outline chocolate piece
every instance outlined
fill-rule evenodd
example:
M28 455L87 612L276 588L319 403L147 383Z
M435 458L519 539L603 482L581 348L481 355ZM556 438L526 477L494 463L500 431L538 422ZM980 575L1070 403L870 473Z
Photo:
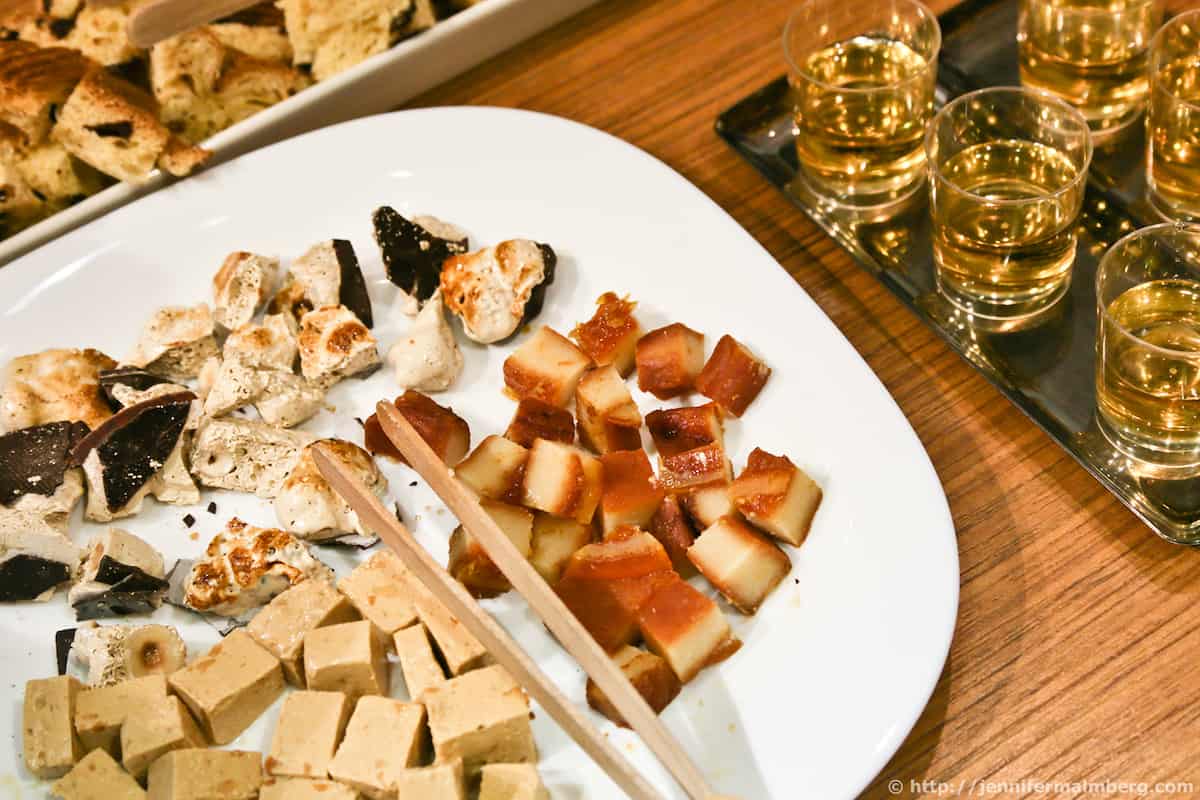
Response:
M122 385L138 391L145 391L153 386L173 382L169 379L155 374L138 367L130 366L125 366L110 370L102 370L98 377L101 391L114 412L118 411L125 406L113 395L113 386Z
M77 629L75 628L61 629L55 633L55 644L57 667L57 675L66 675L70 652L73 645Z
M544 267L544 280L531 290L529 298L526 303L521 324L526 324L539 314L543 306L547 287L554 282L557 261L557 257L555 252L548 244L538 243L538 248L542 256Z
M33 494L50 497L61 486L67 470L71 468L70 453L74 446L89 433L88 426L81 422L60 421L27 428L0 436L0 505L9 505L24 495Z
M182 520L186 528L194 525L197 519L190 513L185 515Z
M81 467L92 451L97 451L101 467L105 502L109 511L116 511L125 506L166 463L182 435L195 394L189 392L181 392L152 399L123 409L105 421L75 446L71 455L71 464Z
M446 240L434 235L421 226L405 218L391 207L383 206L374 211L373 218L376 240L379 245L389 280L419 301L427 300L439 286L443 261L450 256L467 252L467 242Z
M15 552L0 558L0 602L7 602L33 600L47 591L69 580L71 572L70 567L65 563L22 552Z
M371 302L364 277L352 245L348 240L332 239L332 245L340 270L339 300L341 304L351 310L367 328L373 328L373 318Z
M93 595L85 595L79 598L73 606L77 620L81 621L136 614L150 614L159 606L147 593L139 591L123 591L116 587L110 587Z
M207 512L214 515L217 513L218 507L215 501L208 503Z

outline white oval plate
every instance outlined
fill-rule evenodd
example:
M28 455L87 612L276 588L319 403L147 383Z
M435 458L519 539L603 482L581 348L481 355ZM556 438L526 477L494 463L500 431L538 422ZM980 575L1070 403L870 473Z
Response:
M611 136L572 122L533 113L481 108L408 111L356 121L277 144L165 189L83 227L0 270L0 360L53 346L97 347L120 359L129 353L143 320L158 306L208 300L211 276L230 250L245 249L289 258L330 236L352 239L371 284L380 341L386 349L408 323L388 308L396 294L384 278L368 215L377 205L390 204L406 214L429 213L459 223L479 245L523 236L550 243L560 254L560 268L539 321L564 331L591 314L595 297L607 289L633 295L646 328L678 320L706 334L709 347L727 331L761 354L774 370L766 389L741 420L729 420L728 443L737 469L754 446L790 455L824 486L825 497L808 540L793 555L794 571L753 619L728 614L745 647L689 685L663 716L718 789L745 798L850 798L859 792L895 752L928 700L947 655L957 613L958 561L953 526L939 481L916 436L880 382L822 312L758 244L715 204L662 163ZM73 624L61 594L46 604L22 604L0 610L0 634L6 642L0 673L11 700L0 724L9 745L0 762L0 786L34 786L20 764L20 689L26 679L54 674L53 631ZM155 505L122 525L156 544L170 560L199 552L231 513L265 526L275 521L270 504L230 493L208 492L197 509ZM506 426L514 405L502 395L501 364L513 345L465 348L466 370L457 386L440 398L469 420L475 441ZM535 723L545 778L557 798L614 797L620 794L539 709ZM486 603L563 688L583 704L583 675L512 595ZM443 560L453 520L406 468L387 466L393 494L424 544ZM378 399L398 393L389 373L382 371L366 381L345 381L329 395L338 413L323 413L306 428L361 441L355 416L367 416ZM670 797L681 796L633 734L594 718ZM154 618L177 624L197 652L217 639L210 626L175 609L162 609ZM265 751L274 725L272 710L233 745ZM357 558L326 549L329 560L342 572ZM72 536L81 543L100 527L75 521ZM634 393L644 413L656 407L652 397ZM188 511L198 519L190 529L181 520ZM216 516L203 510L211 499L219 503Z

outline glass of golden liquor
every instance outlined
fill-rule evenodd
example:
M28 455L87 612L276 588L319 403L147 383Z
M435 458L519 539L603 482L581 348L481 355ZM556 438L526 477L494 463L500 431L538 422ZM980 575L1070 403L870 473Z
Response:
M971 316L973 324L984 330L1003 331L1026 327L1044 317L1068 289L1076 248L1076 221L1081 208L1093 148L1087 122L1077 110L1057 98L1027 88L999 87L970 92L945 105L932 120L924 142L929 168L935 271L939 290L954 305Z
M1148 89L1147 66L1151 42L1162 21L1161 0L1021 0L1018 29L1019 68L1022 85L1051 93L1076 107L1088 121L1095 141L1103 141L1126 129L1137 120L1145 106Z
M816 195L849 207L880 206L903 200L922 186L925 176L922 140L926 124L933 114L937 59L942 39L937 17L916 0L881 0L867 4L842 0L806 0L788 19L782 40L794 99L796 150L802 175Z
M1111 247L1099 262L1096 281L1099 319L1097 350L1096 386L1099 427L1116 449L1137 462L1133 466L1140 473L1154 478L1187 477L1200 472L1200 226L1166 222L1130 233Z
M1153 206L1168 219L1200 222L1200 9L1176 16L1159 31L1152 45L1150 59L1150 100L1147 118L1148 196Z

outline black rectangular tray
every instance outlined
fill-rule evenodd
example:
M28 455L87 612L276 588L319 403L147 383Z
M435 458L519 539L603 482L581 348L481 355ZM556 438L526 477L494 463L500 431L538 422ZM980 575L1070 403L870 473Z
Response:
M1200 478L1170 481L1145 477L1111 446L1096 426L1094 377L1097 310L1094 280L1098 259L1116 239L1140 227L1162 221L1144 199L1144 132L1141 123L1133 125L1125 136L1096 149L1079 226L1078 250L1070 290L1050 319L1036 328L1016 333L991 334L976 329L935 290L929 212L923 192L909 208L887 220L854 219L818 203L798 180L789 87L783 76L735 104L717 118L716 132L945 340L1160 536L1175 542L1200 545ZM940 17L944 39L939 64L937 97L939 103L980 87L1019 84L1016 41L1017 0L970 0Z

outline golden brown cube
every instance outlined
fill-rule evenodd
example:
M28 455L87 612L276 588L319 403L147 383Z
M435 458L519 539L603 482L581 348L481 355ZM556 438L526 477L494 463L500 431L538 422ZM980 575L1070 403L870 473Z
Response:
M713 352L696 379L695 388L734 416L740 417L761 391L771 374L771 369L744 346L728 335L724 335L718 342Z
M455 473L458 478L481 497L511 503L519 503L522 497L521 483L528 453L526 448L507 438L490 434L462 461L455 468Z
M625 383L613 366L605 366L589 371L579 382L576 392L576 406L579 419L580 436L583 443L600 453L640 449L642 417Z
M506 386L518 398L533 397L555 406L565 407L572 397L579 379L591 364L590 359L569 340L546 326L542 326L510 355L504 362L503 371Z
M719 607L710 599L683 580L677 577L664 582L642 603L638 617L639 628L649 649L664 659L683 683L690 682L703 667L719 662L733 654L740 646Z
M260 753L247 751L190 749L179 749L167 753L152 764L148 774L148 797L152 800L211 800L216 797L225 800L256 800L263 782L263 777Z
M263 785L259 795L259 800L360 800L360 793L352 787L330 780L281 777L283 778L268 778Z
M344 693L354 698L366 695L386 695L389 688L389 670L384 641L376 635L370 622L363 620L313 629L306 633L304 639L304 665L308 689Z
M657 510L665 494L658 486L649 459L642 449L607 453L600 457L603 467L603 489L601 499L601 518L603 531L607 534L622 525L647 526Z
M542 781L535 764L486 764L481 771L481 778L479 800L549 800L550 796Z
M256 641L280 660L286 680L292 685L301 688L306 686L302 654L305 633L322 626L354 621L360 617L350 601L327 581L319 579L311 579L300 582L275 597L251 620L246 630Z
M423 624L419 623L396 632L393 637L394 645L408 692L412 701L419 701L424 692L430 687L446 681L446 676L433 651L427 630Z
M700 572L736 608L744 614L754 614L766 598L790 572L792 566L789 557L778 545L751 529L749 525L734 517L723 517L706 529L696 540L687 554Z
M575 420L569 411L534 397L525 397L520 400L516 411L505 433L506 438L524 447L530 446L535 439L541 438L571 444L575 441Z
M120 733L121 750L123 767L139 781L145 776L152 763L168 751L185 748L202 748L206 746L204 736L186 706L178 697L168 696L144 704L126 718Z
M470 672L427 690L424 696L437 763L462 758L467 779L473 778L483 765L493 763L536 763L537 755L530 724L529 702L523 691L503 667L493 666Z
M730 515L739 516L731 495L729 484L711 484L689 490L680 496L683 508L698 530L702 530L714 524L717 520Z
M129 714L141 706L166 696L167 682L163 675L157 674L134 679L107 686L82 689L76 697L75 706L75 729L84 752L99 748L104 749L115 758L119 753L120 729Z
M554 585L558 580L568 559L579 549L593 540L593 530L591 525L537 511L533 521L530 562L539 573L549 584Z
M411 798L423 800L466 800L465 779L462 758L456 758L443 763L436 763L430 766L403 770L398 776L395 785L398 798Z
M659 482L667 491L678 492L709 484L728 484L732 479L731 465L722 445L713 443L682 452L671 456L660 456Z
M660 455L664 457L677 455L685 451L713 443L723 446L723 424L720 409L714 402L699 406L655 410L646 415L646 425Z
M264 767L269 775L317 778L327 778L329 765L344 734L354 703L342 692L309 691L297 691L286 695Z
M414 590L410 583L411 575L393 552L386 550L376 553L357 567L347 576L338 581L338 590L347 597L359 613L374 626L377 636L382 640L388 640L395 631L412 625L418 619Z
M636 345L642 331L633 313L636 303L607 291L597 300L597 310L591 319L576 326L571 333L571 337L592 360L596 364L602 366L613 365L622 377L626 377L633 371Z
M636 690L656 713L661 713L678 695L681 689L681 683L668 664L657 655L626 645L611 656ZM619 726L630 727L619 712L590 677L585 688L588 705Z
M284 689L284 679L278 660L243 629L238 629L229 634L206 654L169 677L170 688L185 702L196 718L210 741L217 745L230 743L272 705Z
M77 697L82 685L72 676L59 676L51 678L30 680L26 683L23 712L23 752L26 768L35 776L42 779L58 778L67 773L84 753L75 731L74 722Z
M63 777L50 788L51 795L62 800L145 800L148 796L133 777L124 771L108 752L102 749L95 749L83 758Z
M422 704L406 703L382 697L364 696L358 702L348 725L345 736L329 768L330 777L354 787L374 800L392 797L391 789L401 772L420 763L424 753L426 711Z
M694 542L695 533L685 516L677 495L666 495L649 524L648 531L661 543L669 557L673 568L683 577L689 577L696 574L696 569L687 556L687 551Z
M569 445L540 439L531 446L524 471L522 504L528 507L585 523L590 521L599 502L602 490L603 469L600 460Z
M802 470L785 457L776 456L756 448L749 456L747 467L730 486L730 494L737 509L754 525L787 543L798 546L804 541L823 496L820 487Z
M704 365L704 335L680 323L674 323L648 333L637 341L635 357L639 388L654 395L660 399L667 399L684 394L694 389L696 379Z
M450 538L447 570L476 598L494 597L510 590L511 584L494 563L480 543L460 525L455 529ZM528 558L531 551L533 513L526 509L490 500L483 500L480 505L494 520L524 558Z
M396 407L422 438L446 464L457 464L468 452L470 445L470 431L467 422L450 408L442 406L421 392L409 390L393 402ZM402 463L406 461L385 434L376 414L372 414L364 423L364 446L371 454L387 456Z

